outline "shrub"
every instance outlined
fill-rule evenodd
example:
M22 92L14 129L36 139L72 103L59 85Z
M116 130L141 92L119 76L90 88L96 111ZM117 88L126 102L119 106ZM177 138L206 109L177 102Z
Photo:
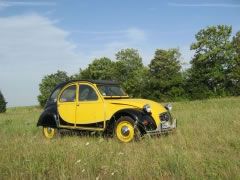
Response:
M0 92L0 113L2 113L6 112L6 106L7 102L6 102L4 97L1 91Z

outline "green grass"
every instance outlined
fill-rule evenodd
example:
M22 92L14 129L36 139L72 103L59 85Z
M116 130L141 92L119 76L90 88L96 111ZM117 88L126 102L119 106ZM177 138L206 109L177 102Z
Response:
M125 144L119 143L116 139L96 137L66 136L49 141L42 136L42 129L35 126L41 110L37 107L13 108L9 108L5 114L0 114L0 179L47 179L51 178L58 179L167 179L172 178L179 179L240 179L240 98L225 98L200 101L184 102L174 103L173 113L178 120L178 128L176 133L158 138L146 138L140 142Z

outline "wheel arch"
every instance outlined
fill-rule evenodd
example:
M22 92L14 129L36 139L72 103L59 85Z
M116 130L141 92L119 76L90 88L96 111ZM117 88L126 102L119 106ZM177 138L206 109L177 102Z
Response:
M144 134L146 132L142 123L141 122L141 118L142 118L141 114L142 112L140 110L136 109L124 109L120 110L114 113L110 119L107 124L106 131L109 133L113 133L114 129L114 125L116 121L120 118L124 116L127 116L131 118L135 122L139 129L142 134Z
M55 128L57 127L57 115L53 113L42 113L38 121L37 126L45 126Z

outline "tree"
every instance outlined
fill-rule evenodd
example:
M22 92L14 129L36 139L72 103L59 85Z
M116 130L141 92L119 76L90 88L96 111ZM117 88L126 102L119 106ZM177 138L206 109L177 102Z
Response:
M182 77L181 72L180 57L181 55L178 49L172 49L166 50L158 49L155 51L155 55L154 57L151 61L149 67L148 87L148 92L147 96L152 99L164 101L170 100L174 100L182 96L184 92L182 85L183 80Z
M230 67L229 80L229 88L231 92L232 95L240 95L240 31L236 33L236 34L233 38L232 42L234 54L233 62L232 60Z
M0 113L2 113L6 112L6 106L7 102L6 102L4 97L1 91L0 92Z
M232 47L230 39L232 28L229 26L221 25L216 26L211 26L201 30L195 35L196 42L191 45L191 50L195 50L194 56L191 62L191 67L188 73L189 75L187 83L187 89L190 95L194 99L203 98L207 98L211 96L222 96L227 95L227 75L229 72L229 64L233 58Z
M69 77L68 77L66 72L62 71L57 71L56 73L44 76L44 77L39 85L40 95L38 97L39 104L43 107L46 103L46 102L52 91L55 87L58 84L62 82L70 80L69 79Z
M80 73L74 77L76 78L74 79L86 79L103 80L109 80L113 79L114 71L114 62L109 59L110 58L102 57L104 58L96 59L85 69L84 70L80 69Z
M132 96L139 97L141 96L142 87L144 80L143 74L147 71L146 70L143 65L141 56L139 54L137 50L127 48L129 49L123 49L116 53L116 60L114 74L115 79L119 81L122 85L128 94Z
M240 95L240 30L239 33L238 31L234 37L233 37L232 42L233 58L231 62L230 60L229 69L228 78L228 82L227 86L232 96L233 95Z

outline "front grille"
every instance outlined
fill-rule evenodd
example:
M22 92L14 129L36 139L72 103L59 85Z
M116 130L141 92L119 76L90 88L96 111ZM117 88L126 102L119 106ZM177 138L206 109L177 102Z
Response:
M171 116L169 112L163 112L165 113L161 113L159 117L160 117L160 121L163 122L171 121Z

